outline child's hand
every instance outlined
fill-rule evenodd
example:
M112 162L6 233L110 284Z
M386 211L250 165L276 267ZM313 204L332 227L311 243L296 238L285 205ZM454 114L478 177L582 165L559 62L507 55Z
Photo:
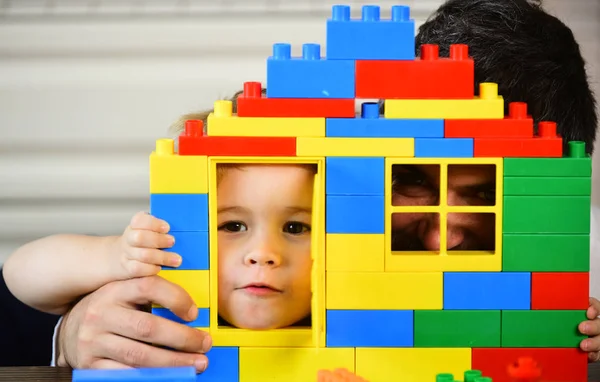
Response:
M119 279L125 279L148 276L157 274L161 269L162 265L173 267L178 267L182 260L180 256L174 253L161 250L165 248L169 248L173 246L174 240L173 236L167 234L170 228L167 222L163 221L144 212L138 212L131 220L130 224L116 241L116 250L113 252L119 257L117 274Z
M597 317L600 315L600 301L595 298L590 297L589 301L590 305L586 313L588 320L583 322L578 326L581 333L589 336L593 338L584 339L581 343L580 346L582 350L588 352L588 360L591 362L595 362L600 360L600 318Z
M356 375L345 369L337 369L333 371L325 370L319 370L317 377L317 382L368 382L368 381Z

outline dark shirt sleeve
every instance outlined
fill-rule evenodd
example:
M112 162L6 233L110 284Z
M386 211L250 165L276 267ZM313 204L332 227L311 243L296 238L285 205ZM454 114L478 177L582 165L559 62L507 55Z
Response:
M0 266L0 366L49 366L52 354L52 341L54 330L60 316L40 312L24 304L14 297L8 289Z

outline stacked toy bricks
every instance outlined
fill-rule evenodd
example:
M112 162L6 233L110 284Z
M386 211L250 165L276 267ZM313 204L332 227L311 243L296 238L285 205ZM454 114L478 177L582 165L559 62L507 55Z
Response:
M440 57L437 45L424 45L415 58L415 26L408 7L394 6L384 20L377 6L363 6L361 18L351 19L349 6L334 6L327 24L326 51L323 55L319 44L304 44L301 57L293 57L290 44L276 43L267 62L267 90L264 96L259 82L247 82L234 110L232 101L217 101L204 129L202 121L189 121L178 140L178 153L172 139L159 140L150 160L151 213L169 222L183 263L179 269L165 269L160 274L187 289L199 308L198 320L187 324L210 332L213 340L207 373L199 375L197 381L245 382L282 381L314 381L319 370L344 368L371 382L428 382L445 372L459 377L467 370L477 370L495 382L510 382L506 367L522 357L534 358L549 380L577 382L587 381L587 356L577 348L584 337L576 332L588 306L591 163L582 142L563 142L551 120L535 126L523 102L506 105L495 83L482 83L475 93L474 64L465 45L452 45L447 57ZM271 331L225 330L217 325L217 289L216 246L214 165L221 162L298 163L304 160L319 164L320 187L315 188L317 208L313 207L313 323L308 333L280 329ZM445 223L441 225L439 252L396 252L391 250L391 214L396 213L427 213L437 213L442 221L452 213L493 213L495 221L495 250L453 253L447 249ZM436 206L392 206L391 168L395 165L432 165L440 166L440 203ZM494 165L496 173L496 204L488 206L452 206L446 201L448 167L456 165ZM357 117L354 106L362 100L383 100L383 116L378 102L363 102ZM175 320L173 314L157 306L153 312Z

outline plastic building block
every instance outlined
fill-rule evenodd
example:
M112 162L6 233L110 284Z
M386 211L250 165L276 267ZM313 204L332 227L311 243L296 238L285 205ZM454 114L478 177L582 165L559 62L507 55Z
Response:
M400 157L414 157L414 138L331 138L327 137L323 138L301 137L292 139L297 139L297 156L325 156L330 157L334 156L373 157L381 156Z
M441 99L386 99L384 103L384 112L385 118L427 119L504 119L504 100L502 96L498 95L498 85L494 83L480 83L480 95L470 99Z
M509 114L503 119L451 119L445 121L444 132L446 138L532 138L534 135L534 128L533 119L527 113L527 104L520 102L511 102L509 105Z
M591 177L591 158L585 154L585 144L582 142L572 141L568 143L567 158L504 158L504 176L507 177Z
M477 157L563 157L563 142L561 137L556 134L556 123L552 122L540 122L538 126L539 136L531 138L474 138L474 156Z
M532 284L531 305L531 309L540 310L577 310L581 309L586 310L589 305L588 297L589 295L589 273L585 272L554 272L552 273L532 273L531 278Z
M182 257L182 262L180 266L175 268L174 267L162 266L162 269L193 270L209 270L209 237L208 232L172 232L171 234L175 240L175 244L170 248L164 250L168 252L174 252Z
M503 234L503 258L502 271L512 271L549 272L588 272L590 268L590 240L588 234L572 235L534 234Z
M442 273L428 272L417 273L385 272L381 273L371 272L327 272L326 279L327 286L326 303L326 309L331 310L381 310L442 309L443 292L442 287ZM407 291L407 293L400 293L396 291Z
M355 98L355 62L351 60L334 60L321 58L320 44L302 44L302 57L296 58L291 58L291 45L286 43L278 43L273 45L273 55L267 59L267 98L276 98L349 99Z
M198 308L209 308L209 271L205 270L162 270L157 274L164 279L180 286L186 290Z
M451 373L455 375L460 375L466 370L471 369L471 349L467 348L356 348L356 374L369 381L375 382L382 381L414 382L435 381L436 374L443 373Z
M361 116L356 118L328 118L326 121L326 137L333 137L383 138L390 138L443 137L444 133L444 121L441 119L424 119L412 120L390 119L380 118L379 111L379 104L374 102L366 102L361 105Z
M385 238L384 234L326 234L326 271L353 272L384 272L384 258L385 248L384 244Z
M329 369L344 368L351 371L355 371L355 348L291 348L287 348L240 348L240 381L284 381L295 382L314 381L319 369ZM289 367L296 364L300 367Z
M499 347L501 336L501 316L499 310L416 310L414 316L414 347L421 347L491 347Z
M197 318L193 321L186 321L180 318L168 309L164 308L157 308L155 307L151 309L153 314L191 327L200 328L208 328L210 324L209 323L209 308L199 308Z
M529 357L533 358L546 376L548 381L588 382L587 371L587 354L579 349L575 348L474 348L472 351L472 367L481 370L495 382L516 382L510 376L507 369L516 361L524 357ZM545 377L542 381L546 381Z
M224 347L214 346L205 354L209 360L209 364L206 370L197 376L196 382L237 382L241 381L240 377L239 354L239 347Z
M587 337L579 333L577 328L580 322L586 320L585 310L504 310L502 313L502 347L571 347L578 348L581 341Z
M200 155L213 156L296 156L296 137L216 137L204 136L202 121L191 120L186 122L185 130L179 137L179 156L196 156Z
M331 233L346 234L384 234L384 195L328 195L326 198L326 231L329 235Z
M504 195L517 196L587 196L591 196L591 177L505 177L503 183L504 191Z
M355 103L354 99L337 99L319 98L315 99L293 98L269 98L263 97L261 86L260 82L245 82L243 93L237 99L237 117L275 117L306 118L322 117L325 118L350 118L355 116Z
M160 139L156 141L156 149L150 156L149 162L150 170L150 193L206 193L208 190L208 184L207 157L203 156L185 157L174 154L174 141L171 139Z
M422 46L420 51L421 57L414 60L357 60L356 65L356 98L398 99L472 99L474 95L474 61L470 58L467 45L450 45L449 58L439 58L439 46L427 44Z
M493 382L490 378L482 376L482 372L478 370L468 370L464 372L464 377L463 382ZM436 382L458 382L454 377L454 375L449 373L441 373L436 376Z
M327 51L326 55L329 60L351 59L356 60L413 60L415 56L415 25L414 20L410 19L410 8L406 6L391 6L391 20L380 20L380 6L366 5L362 7L362 17L359 21L350 18L351 8L346 5L333 5L332 10L332 17L327 22L326 40Z
M360 158L352 157L328 157L326 160L326 195L384 195L385 174L385 158L381 157L364 157Z
M557 234L590 234L590 209L591 201L589 196L504 196L504 216L503 227L504 233Z
M226 100L219 100L214 103L214 112L209 115L207 119L207 136L258 137L296 137L300 136L309 137L325 137L325 118L298 118L264 117L242 118L232 115L232 101Z
M327 310L327 324L326 343L327 347L413 347L413 311L409 310Z
M444 274L444 309L481 309L485 310L504 309L531 309L531 274L525 272L521 273L509 272L450 272Z
M174 367L172 368L141 368L104 370L84 369L79 369L73 370L72 382L164 382L196 382L196 371L194 367Z
M317 382L367 382L366 380L347 370L342 368L337 368L334 370L319 370L317 376Z
M464 157L468 158L473 157L473 139L469 138L415 138L415 157L443 158Z
M532 358L526 357L520 357L515 362L510 364L507 368L509 376L519 382L534 382L538 381L542 374L542 371L538 364Z
M208 231L208 193L201 194L150 194L150 213L157 218L165 220L170 225L170 232Z

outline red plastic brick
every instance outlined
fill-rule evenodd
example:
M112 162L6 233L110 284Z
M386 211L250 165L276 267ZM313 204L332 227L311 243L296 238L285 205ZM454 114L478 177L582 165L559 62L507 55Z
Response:
M534 134L534 128L533 119L527 113L527 104L520 102L513 102L509 104L509 115L502 119L494 119L480 120L482 119L454 120L450 119L444 121L444 137L450 138L533 138Z
M185 130L179 137L179 155L237 156L296 156L296 137L236 137L204 136L202 121L194 120L186 121Z
M237 98L237 115L240 117L286 117L307 118L314 117L337 118L352 118L356 116L354 99L334 99L286 98L264 98L262 95L261 83L257 82L246 82L244 85L244 93Z
M508 375L516 382L538 382L542 374L542 370L535 360L529 357L521 357L507 367Z
M437 45L427 44L421 46L421 57L414 60L356 60L356 98L399 99L469 99L474 97L474 62L468 55L468 46L460 44L451 45L449 58L439 58L439 49Z
M542 370L542 381L554 381L587 382L587 353L575 348L472 348L472 369L479 370L487 377L492 378L494 382L514 382L515 380L510 377L508 371L510 365L512 365L521 358L528 357L534 359Z
M584 310L588 308L589 304L588 298L589 294L589 273L585 272L566 272L536 273L532 273L531 309L548 310L576 310L580 309Z
M556 123L552 122L540 122L538 126L538 136L531 138L474 138L474 157L562 157L563 143L562 138L556 134Z

